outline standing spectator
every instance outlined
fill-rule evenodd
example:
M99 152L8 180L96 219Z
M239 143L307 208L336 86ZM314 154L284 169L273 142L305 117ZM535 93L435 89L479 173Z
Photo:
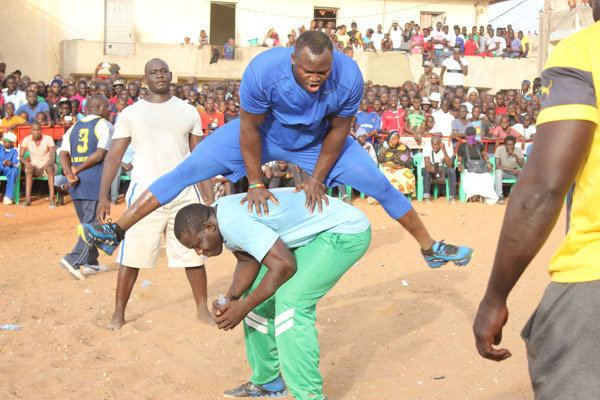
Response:
M479 31L479 36L478 34L479 40L479 47L478 54L485 56L486 54L488 43L490 38L486 35L484 26L480 26Z
M510 58L521 58L523 54L522 51L522 44L520 39L515 37L513 31L510 31L509 34L510 45L507 47L506 52L506 56Z
M377 24L377 30L372 36L372 42L373 40L374 47L377 51L381 51L382 49L382 42L384 38L383 28L381 24Z
M225 122L223 113L215 110L215 101L213 97L208 97L205 103L205 112L200 114L201 119L202 123L202 129L205 130L208 128L208 124L212 122L216 122L220 128Z
M398 109L398 100L396 97L392 97L389 101L390 104L388 109L382 114L381 121L381 132L384 134L394 131L404 137L404 123L406 111L402 108Z
M227 110L223 113L224 115L224 122L227 123L231 121L239 118L239 113L238 108L236 104L235 99L231 98L229 98L226 103L227 107Z
M391 51L393 50L393 46L392 42L388 33L385 33L381 43L382 51Z
M412 135L415 139L418 144L421 144L421 139L422 133L424 129L424 123L426 116L426 114L421 108L422 99L417 96L411 100L412 106L406 112L405 118L406 122L405 130L407 135Z
M473 34L469 34L467 39L464 44L464 55L467 56L475 56L478 52L479 46L476 40L475 39Z
M27 103L26 95L24 91L17 89L17 78L13 75L9 75L5 81L6 88L3 92L3 96L4 104L11 102L13 103L15 108L18 110L19 108Z
M60 120L59 103L67 97L60 96L60 92L63 82L59 79L54 78L50 83L50 89L47 96L46 101L49 107L50 111L50 117L56 124L60 124Z
M346 25L342 25L338 27L336 35L340 47L343 48L348 46L349 45L350 37L347 33L347 29Z
M14 196L14 186L19 182L15 182L18 176L19 168L19 157L17 149L14 146L17 140L16 134L7 131L1 139L2 143L2 148L0 151L0 175L7 177L6 186L3 198L3 205L9 205L13 204Z
M87 115L83 120L79 121L65 133L59 155L60 161L71 188L70 189L71 198L80 223L94 223L99 197L100 183L104 158L110 146L114 127L106 120L109 116L110 112L107 99L100 95L95 95L89 98ZM68 271L75 279L84 280L85 276L107 271L106 267L98 264L98 249L85 243L83 239L79 237L74 248L59 261L60 265Z
M229 38L227 43L225 44L224 49L224 59L234 60L234 54L236 46L237 47L233 38Z
M505 204L503 193L502 184L502 180L506 178L517 178L520 172L520 168L524 167L523 154L522 149L516 147L516 141L515 137L509 135L504 140L504 145L497 147L495 154L495 161L496 165L495 174L495 191L498 197L497 204Z
M26 178L26 201L20 204L23 208L31 205L31 193L33 177L48 177L49 196L50 208L54 208L55 204L54 193L54 177L57 170L55 161L56 159L56 151L54 141L50 136L42 135L41 130L41 125L35 121L31 125L31 135L24 138L20 147L19 161L25 166ZM26 151L29 151L30 161L24 158Z
M84 80L80 80L78 83L77 88L77 92L73 96L69 97L69 101L75 99L79 101L79 105L77 109L77 113L82 113L84 100L86 99L88 87L87 82Z
M363 43L361 32L357 30L357 24L354 20L351 24L351 29L352 30L348 31L348 36L352 39L356 39L359 45L362 47Z
M462 182L467 201L474 196L482 197L489 204L495 204L498 199L494 189L494 180L490 174L493 168L484 149L484 145L476 140L476 133L474 128L469 127L466 132L466 143L461 143L458 148L458 164L459 172L464 172L464 177Z
M424 73L420 76L418 86L419 84L419 91L424 90L427 95L431 94L431 78L433 74L433 65L432 61L426 61L423 63Z
M456 176L452 161L453 153L452 146L446 147L439 136L433 136L430 142L425 143L422 154L423 154L425 167L422 172L423 174L423 187L424 191L423 198L425 204L429 204L431 195L430 192L432 180L436 184L440 183L445 184L445 179L448 178L449 197L451 205L456 203ZM436 181L436 175L438 178Z
M46 116L47 120L51 120L50 124L53 126L54 124L50 117L50 110L48 106L45 102L38 102L37 97L37 92L33 90L28 90L26 98L27 100L27 104L23 105L17 109L16 113L19 115L23 112L27 113L28 117L28 122L36 122L36 116L39 112L43 112Z
M368 111L368 100L365 98L363 98L360 103L358 112L356 114L356 124L355 128L357 132L361 128L365 130L369 138L376 137L379 133L381 125L381 122L378 115L373 111Z
M420 29L419 25L415 25L415 33L412 35L411 44L410 54L422 54L423 48L425 44L424 40L424 36Z
M526 36L524 36L522 31L519 31L517 35L518 38L521 42L522 50L521 48L522 57L526 58L529 56L530 46L530 39Z
M15 114L15 107L12 102L8 102L5 107L6 116L2 119L0 123L0 127L4 128L8 128L10 130L14 130L18 126L27 124L27 120L26 120Z
M391 41L393 51L400 51L402 42L402 34L403 34L402 30L399 26L397 20L393 20L392 24L390 27L388 31L389 37Z
M199 44L198 47L199 49L203 47L205 45L209 44L209 38L204 29L203 28L200 32L198 40Z
M442 136L450 136L452 132L452 123L455 118L449 111L450 107L450 100L445 97L441 102L441 108L431 114L435 120L434 132L438 132L442 134ZM434 101L432 98L432 102Z
M458 48L454 48L453 52L453 56L444 60L440 74L440 80L444 83L446 88L454 88L463 87L464 83L464 77L468 75L468 62L465 58L461 57L460 51ZM447 73L445 83L444 80L444 75Z
M465 138L465 133L468 128L472 126L470 122L468 121L467 117L468 111L466 106L462 105L459 108L458 117L452 121L452 136L454 137Z
M446 42L446 34L442 31L442 22L436 22L436 29L431 33L435 50L434 66L441 66L442 61L442 57L444 46Z

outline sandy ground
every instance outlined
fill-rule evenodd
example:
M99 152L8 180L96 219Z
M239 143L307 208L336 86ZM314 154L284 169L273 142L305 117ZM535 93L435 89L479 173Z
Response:
M74 246L76 218L72 203L49 211L47 201L37 200L29 209L0 205L0 324L22 324L21 331L0 331L0 399L221 399L221 393L246 381L251 372L246 360L242 328L225 333L195 320L194 304L184 271L167 269L163 250L156 270L141 272L127 310L128 323L118 333L105 330L112 313L118 265L112 257L101 255L101 262L109 267L109 273L75 282L58 264L58 260ZM508 304L512 315L504 332L504 345L511 349L514 357L501 363L484 360L476 353L471 327L476 308L485 289L505 207L480 204L449 205L441 198L428 205L414 203L434 237L476 248L474 262L462 269L450 264L438 270L429 270L420 255L416 244L400 226L388 218L380 206L371 206L359 199L353 203L367 214L373 226L373 241L368 252L318 305L318 323L324 391L333 399L532 399L524 344L518 335L550 280L545 268L564 231L564 215L544 248L516 287ZM207 262L210 301L226 291L233 271L234 257L227 252ZM112 213L119 216L124 208L121 202ZM143 288L143 279L153 283Z

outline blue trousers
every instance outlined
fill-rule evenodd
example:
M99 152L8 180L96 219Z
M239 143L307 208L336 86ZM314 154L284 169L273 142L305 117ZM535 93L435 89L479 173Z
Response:
M221 174L234 182L247 175L239 144L239 120L234 120L222 126L196 146L191 154L175 169L159 178L148 188L162 205L169 203L186 187ZM348 137L341 153L326 179L325 184L329 187L340 185L347 185L377 200L393 219L398 219L408 212L412 206L405 196L392 186L386 177L379 170L367 152L352 138ZM301 149L284 149L270 137L277 136L275 132L262 133L262 164L279 159L296 165L312 174L321 150L321 143L316 143Z
M5 195L8 199L14 200L14 191L15 181L17 177L18 173L18 167L14 167L0 166L0 175L6 176L7 178L6 188Z
M98 249L94 246L88 246L79 236L77 242L77 243L70 253L69 253L63 258L76 269L85 264L94 265L98 265ZM91 223L95 222L96 216L96 212L98 201L96 200L87 200L75 199L72 200L80 223Z

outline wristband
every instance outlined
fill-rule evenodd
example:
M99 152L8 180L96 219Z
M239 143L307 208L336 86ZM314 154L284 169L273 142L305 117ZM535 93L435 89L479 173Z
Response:
M260 184L256 184L252 185L249 186L249 190L261 188L265 188L265 185L261 183Z

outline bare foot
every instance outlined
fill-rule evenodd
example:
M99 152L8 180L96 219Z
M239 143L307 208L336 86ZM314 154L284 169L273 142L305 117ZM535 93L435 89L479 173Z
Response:
M108 330L113 331L119 330L125 323L124 317L120 317L115 315L111 320L108 326L107 327Z
M197 311L197 319L206 324L211 325L215 325L215 323L214 319L212 315L208 310L206 306L202 307L199 307Z

